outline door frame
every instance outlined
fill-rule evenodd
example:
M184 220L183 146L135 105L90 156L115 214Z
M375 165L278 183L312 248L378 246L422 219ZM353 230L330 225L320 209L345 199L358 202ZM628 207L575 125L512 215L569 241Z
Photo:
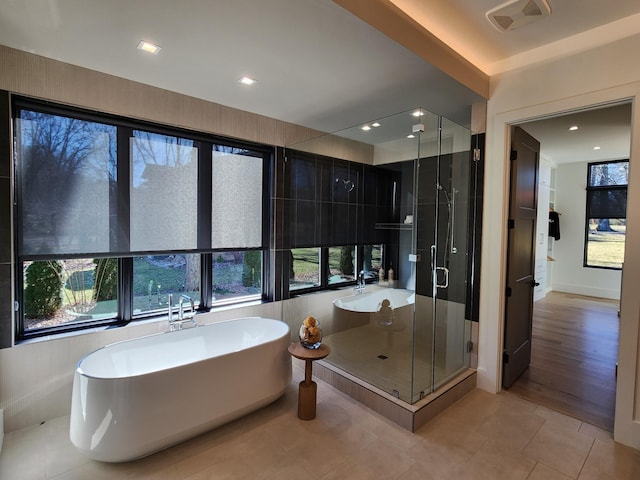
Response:
M507 229L509 184L509 151L511 143L511 127L518 124L559 115L582 109L629 100L633 105L630 161L640 163L640 109L636 100L640 95L640 83L634 83L504 112L492 112L490 100L488 106L486 155L488 159L485 172L482 253L478 363L478 387L493 393L502 391L502 349L504 338L505 291L502 287L506 281ZM622 303L620 333L619 358L614 437L620 442L640 450L640 418L636 418L634 412L640 404L640 396L636 397L636 389L640 389L640 370L636 367L640 356L639 328L637 321L640 302L632 286L640 281L640 254L627 249L625 260L625 274L622 286ZM628 229L628 243L640 242L640 225L634 220L640 216L640 168L631 167L630 172L629 205L628 214L632 224Z

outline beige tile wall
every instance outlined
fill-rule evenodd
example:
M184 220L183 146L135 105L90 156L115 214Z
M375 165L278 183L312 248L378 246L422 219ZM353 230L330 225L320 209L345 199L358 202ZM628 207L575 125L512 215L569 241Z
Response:
M19 94L132 118L144 120L276 146L289 146L314 138L315 151L329 155L340 154L340 158L372 164L373 147L339 137L329 136L322 132L264 116L158 88L21 51L0 45L0 89Z

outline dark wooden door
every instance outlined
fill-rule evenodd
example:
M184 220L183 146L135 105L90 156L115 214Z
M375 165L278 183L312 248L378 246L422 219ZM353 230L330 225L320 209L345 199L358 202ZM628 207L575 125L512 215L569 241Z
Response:
M535 242L536 234L538 171L540 143L519 127L515 127L512 132L509 217L507 267L506 302L504 326L503 379L503 387L508 388L529 366L531 355L532 322L533 312L533 291L536 284L534 275L535 271Z

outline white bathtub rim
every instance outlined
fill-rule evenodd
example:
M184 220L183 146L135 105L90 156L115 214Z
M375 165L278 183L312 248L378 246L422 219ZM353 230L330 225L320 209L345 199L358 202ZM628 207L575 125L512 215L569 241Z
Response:
M277 319L265 317L251 316L253 317L240 317L219 321L215 321L178 331L166 331L123 340L111 343L96 349L84 355L78 361L73 373L90 379L109 379L114 380L140 377L151 374L159 370L120 376L103 376L90 374L84 371L81 366L82 362L88 357L107 348L137 341L143 339L147 339L164 335L179 334L184 331L209 327L215 325L233 322L240 320L258 320L262 321L267 320L283 324L286 328L283 334L268 341L262 342L259 345L266 345L280 341L283 337L290 336L290 327L284 321ZM170 370L200 363L209 359L211 357L204 357L195 361L185 363L181 363L164 370ZM216 355L216 357L225 357L252 347L248 347L232 350L220 355Z
M386 288L384 289L374 290L369 292L365 292L361 294L353 294L337 298L332 302L334 307L347 312L360 313L374 313L379 310L380 304L385 297L398 296L406 297L407 303L396 307L392 305L393 309L415 304L415 292L407 289L398 289ZM353 309L343 303L346 300L353 300L353 304L360 301L365 301L371 297L379 298L379 302L374 305L372 303L369 309ZM413 301L408 300L413 297Z

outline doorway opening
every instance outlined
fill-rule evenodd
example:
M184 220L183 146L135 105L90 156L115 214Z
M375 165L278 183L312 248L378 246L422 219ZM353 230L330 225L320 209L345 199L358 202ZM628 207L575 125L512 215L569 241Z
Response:
M606 237L621 241L623 251L626 218L616 219L609 232L597 231L587 209L587 189L589 164L630 159L631 102L621 102L518 124L540 142L540 159L538 199L538 220L536 233L535 280L539 285L533 287L532 350L530 365L508 391L539 404L611 431L615 412L615 399L619 322L618 318L622 269L614 266L600 267L587 260L586 247L595 240L601 241ZM552 211L559 222L559 233L548 229Z

